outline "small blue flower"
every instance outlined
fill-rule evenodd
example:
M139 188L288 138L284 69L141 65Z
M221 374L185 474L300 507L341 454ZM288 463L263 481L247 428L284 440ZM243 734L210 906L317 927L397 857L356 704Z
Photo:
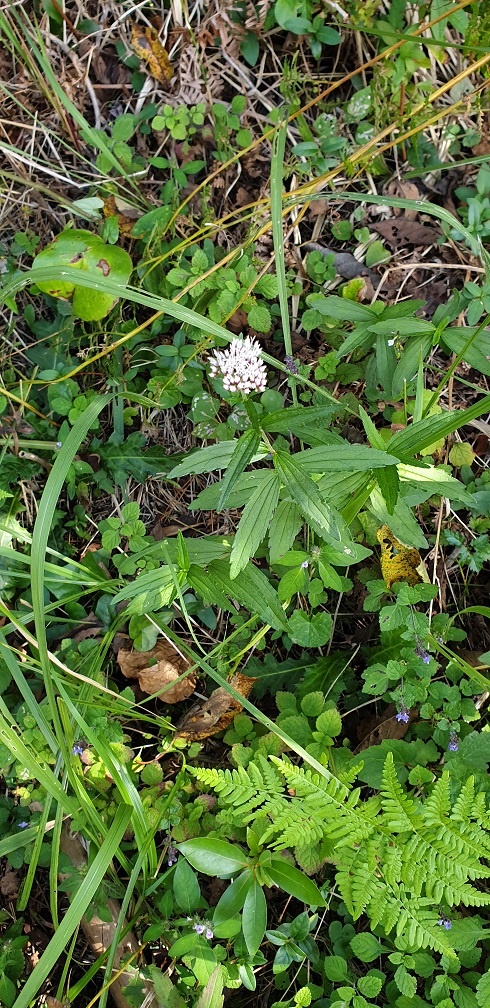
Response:
M453 730L450 734L450 737L448 745L448 750L452 752L457 752L459 748L459 740L458 735Z
M445 916L442 916L438 921L438 925L444 927L446 931L452 928L452 923L450 919Z
M204 925L202 924L197 923L193 925L193 928L198 935L199 935L203 934L205 930L206 930Z
M409 711L403 701L399 705L399 709L396 715L396 720L400 723L408 723L410 719Z
M213 931L209 928L207 928L205 932L205 935L206 939L211 940L214 936L214 935Z
M29 825L30 824L26 821L23 821L18 823L18 828L20 829L24 829L28 827Z
M431 660L431 656L429 652L419 644L415 649L415 654L422 659L424 664L429 664Z
M168 848L167 855L167 863L169 867L170 867L177 862L177 857L178 853L175 847L171 843Z
M73 744L72 749L72 754L76 756L80 756L82 755L84 750L84 746L82 742L78 741Z

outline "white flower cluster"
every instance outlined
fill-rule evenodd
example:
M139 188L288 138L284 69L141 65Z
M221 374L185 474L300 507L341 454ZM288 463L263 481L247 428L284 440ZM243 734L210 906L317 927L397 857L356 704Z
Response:
M260 347L256 340L246 336L245 340L234 338L228 348L222 351L216 350L210 359L210 375L213 379L218 376L222 378L224 388L231 392L242 392L246 394L265 391L267 384L267 375L266 368L260 356L261 352Z

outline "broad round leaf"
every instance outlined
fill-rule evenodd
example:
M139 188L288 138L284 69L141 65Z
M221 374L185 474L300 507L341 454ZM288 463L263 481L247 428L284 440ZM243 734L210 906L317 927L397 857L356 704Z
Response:
M245 868L247 864L247 858L244 852L239 847L222 840L211 838L196 838L177 845L178 849L195 869L209 875L215 875L221 877L231 877L241 869Z

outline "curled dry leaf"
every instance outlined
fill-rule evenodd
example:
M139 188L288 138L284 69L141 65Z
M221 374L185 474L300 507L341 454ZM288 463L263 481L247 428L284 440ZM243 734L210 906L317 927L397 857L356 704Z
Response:
M242 710L242 704L223 687L219 687L211 693L210 697L192 706L177 725L177 736L185 739L190 742L206 739L229 727L237 713ZM230 680L230 684L244 697L248 696L256 679L247 677L237 672Z
M383 525L377 532L377 538L381 546L381 571L388 588L394 583L402 580L413 586L421 581L428 581L429 579L419 552L414 548L406 546L399 542L387 525Z
M361 740L359 744L354 751L356 754L366 749L379 744L384 740L402 740L410 727L410 723L416 715L416 709L412 709L409 713L411 718L409 722L397 721L395 705L391 704L381 717L376 717L368 719L360 724L357 733Z
M405 180L394 178L389 183L386 190L389 196L417 201L421 201L421 195L415 183ZM415 220L419 211L416 209L404 209L397 207L392 209L395 217L403 216L408 220Z
M131 45L141 61L145 63L149 73L162 84L168 83L175 74L167 52L160 42L157 31L153 27L133 24L131 30Z
M194 691L197 679L197 673L185 674L189 667L189 663L176 650L168 641L158 641L153 650L146 652L127 651L119 650L117 660L123 674L128 678L137 678L140 687L143 692L149 694L156 694L167 703L176 703L190 696ZM185 678L179 679L183 674Z
M17 872L9 869L3 876L0 881L0 891L1 895L9 899L13 899L18 895L19 889L19 877Z

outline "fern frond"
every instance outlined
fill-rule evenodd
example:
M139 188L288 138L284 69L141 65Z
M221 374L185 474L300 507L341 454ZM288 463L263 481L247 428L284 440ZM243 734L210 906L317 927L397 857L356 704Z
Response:
M416 803L406 795L398 780L392 754L388 753L385 763L383 772L381 793L382 797L382 806L384 813L384 820L392 832L399 833L410 833L421 828L423 824L423 817L418 813Z

